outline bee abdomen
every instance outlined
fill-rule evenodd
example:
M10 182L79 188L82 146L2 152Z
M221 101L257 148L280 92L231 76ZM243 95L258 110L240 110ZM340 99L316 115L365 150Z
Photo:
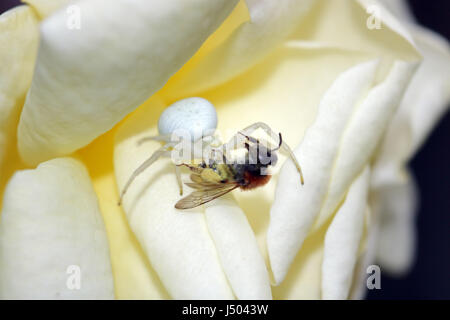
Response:
M264 185L267 184L271 177L271 175L255 175L248 171L245 171L243 175L243 180L241 184L240 183L240 188L243 190L250 190Z

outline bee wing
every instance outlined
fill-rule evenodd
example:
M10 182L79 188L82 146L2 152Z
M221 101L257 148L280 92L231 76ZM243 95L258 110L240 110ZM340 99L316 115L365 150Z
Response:
M218 184L209 183L205 186L198 184L193 183L187 185L192 185L193 188L198 189L180 200L176 203L175 208L180 209L188 209L193 208L213 200L233 190L239 186L235 183L216 183Z
M216 189L224 186L224 183L219 183L221 184L209 182L202 179L200 175L196 174L191 174L190 178L192 182L188 183L184 183L194 189L206 191L207 190ZM232 182L227 182L226 185L228 185ZM234 182L233 185L235 184Z

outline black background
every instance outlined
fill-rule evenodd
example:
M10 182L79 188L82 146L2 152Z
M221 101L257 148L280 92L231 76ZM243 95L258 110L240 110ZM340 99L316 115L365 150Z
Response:
M420 189L421 201L417 224L419 241L416 261L410 273L400 278L393 278L382 273L381 285L382 289L369 291L368 299L450 299L450 138L450 113L447 113L430 136L427 142L418 153L410 164ZM420 24L441 34L449 40L450 36L450 0L409 0L413 12ZM0 13L20 3L16 0L0 0Z

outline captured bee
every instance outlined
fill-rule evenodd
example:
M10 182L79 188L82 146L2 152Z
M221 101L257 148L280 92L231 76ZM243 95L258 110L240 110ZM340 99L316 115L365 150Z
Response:
M196 207L220 197L237 188L244 190L250 190L264 185L270 180L271 175L267 174L268 168L277 164L277 151L285 153L294 163L299 173L301 185L305 184L301 168L291 149L283 140L281 134L276 135L266 123L258 122L240 131L227 143L212 151L221 154L221 158L208 159L208 164L204 160L199 164L188 164L184 163L174 166L181 196L183 192L180 169L183 165L192 171L190 177L191 181L185 184L194 189L192 193L177 202L174 208L181 209L187 209ZM143 138L139 143L149 140L165 141L167 143L156 151L134 171L122 190L118 204L121 205L122 199L129 187L136 177L161 157L168 157L171 153L170 149L175 147L176 143L170 140L170 135ZM243 162L227 160L226 155L228 150L236 149L235 141L236 137L244 137L245 141L243 145L247 152L247 156ZM255 138L249 135L257 129L261 129L275 141L279 140L276 147L271 147L267 141Z
M222 162L211 161L208 165L204 162L197 166L185 164L181 164L181 166L187 166L192 172L189 178L193 181L185 184L196 190L192 193L178 201L174 207L178 209L190 209L206 203L224 195L237 188L244 190L250 190L265 185L270 180L271 175L267 174L268 167L276 165L278 158L276 153L283 145L295 164L300 175L300 179L302 186L304 182L301 169L297 161L290 148L283 142L281 133L278 134L279 142L277 148L269 149L256 138L239 133L246 138L244 145L248 155L243 163L233 162L228 162L224 154Z

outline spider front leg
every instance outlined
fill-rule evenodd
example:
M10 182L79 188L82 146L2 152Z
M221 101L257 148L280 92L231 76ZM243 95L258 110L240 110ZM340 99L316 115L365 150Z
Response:
M170 156L172 152L169 150L177 144L175 142L169 142L157 150L152 154L150 158L149 158L138 167L132 174L125 185L120 195L120 198L118 204L120 206L123 198L127 191L129 187L135 179L138 176L146 169L162 156ZM181 187L181 177L178 177L179 173L176 169L177 179ZM182 191L182 186L181 189Z
M292 160L298 171L300 175L301 184L304 185L304 180L302 171L300 165L297 160L291 148L287 144L287 143L282 140L281 135L276 133L265 123L261 122L257 122L249 126L242 130L241 129L241 134L245 135L250 136L252 132L256 131L258 129L264 130L267 135L271 137L275 141L279 141L280 151L282 152Z
M278 141L279 139L279 134L275 133L266 123L261 122L257 122L247 127L240 131L242 133L245 135L250 136L251 134L252 133L258 129L260 129L264 130L267 135L271 137L274 141Z
M170 134L165 134L167 135L150 136L142 138L137 142L137 143L139 147L142 143L150 141L156 141L171 142L172 139L172 135Z

